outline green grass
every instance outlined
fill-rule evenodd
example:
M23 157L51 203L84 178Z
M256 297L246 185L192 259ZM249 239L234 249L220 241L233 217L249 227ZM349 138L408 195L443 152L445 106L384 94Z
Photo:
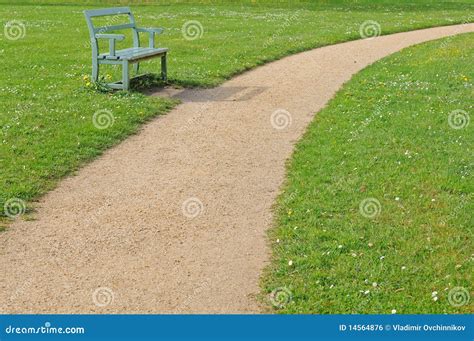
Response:
M58 180L137 130L142 123L169 110L175 104L168 100L147 97L139 93L129 95L96 93L85 89L83 76L90 73L90 51L88 45L88 34L82 10L93 6L89 3L111 5L113 1L83 1L89 5L61 5L62 1L45 1L46 5L39 5L37 1L21 1L14 3L1 0L0 21L3 26L12 20L20 20L26 27L25 38L12 41L0 36L0 55L2 62L0 77L0 202L0 217L4 215L3 204L13 197L30 202L56 185ZM380 22L383 34L432 26L472 21L468 14L474 7L473 1L446 2L418 1L390 5L387 1L373 5L369 1L349 2L303 2L292 5L280 2L263 1L254 3L250 1L189 4L175 2L133 7L137 20L142 26L164 26L167 32L158 41L171 49L169 67L170 82L186 86L214 86L233 75L268 61L293 53L315 47L359 38L359 27L366 19ZM192 41L183 38L181 26L189 20L198 20L205 30L202 38ZM109 110L116 120L111 127L103 130L95 129L91 117L97 110ZM159 70L158 62L144 63L144 71ZM111 68L105 71L116 77L118 70Z
M288 166L288 180L276 206L276 225L270 233L274 256L263 283L266 294L283 287L275 303L283 305L278 311L286 313L390 313L394 309L399 313L473 313L473 302L456 308L448 303L448 292L459 285L472 293L473 273L473 189L472 173L474 164L472 123L462 129L453 129L448 123L449 114L455 110L463 110L472 117L474 100L474 68L474 34L465 34L412 47L381 60L354 76L316 117L299 143ZM360 213L360 202L373 197L381 204L377 214L372 219Z

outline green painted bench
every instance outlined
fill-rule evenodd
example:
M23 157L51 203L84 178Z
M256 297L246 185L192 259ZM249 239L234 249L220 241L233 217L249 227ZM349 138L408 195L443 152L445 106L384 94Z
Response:
M107 84L110 88L128 90L130 86L129 66L133 63L135 73L138 74L139 68L139 62L152 58L161 57L161 76L163 80L167 80L167 63L166 59L168 48L155 48L155 34L159 34L163 32L163 28L136 28L135 19L129 7L119 7L117 8L110 8L84 11L89 31L92 50L92 80L97 83L99 75L99 66L104 64L113 65L122 65L122 81ZM92 21L93 17L115 16L112 18L119 18L118 15L128 15L129 22L125 24L95 27ZM125 39L124 34L110 34L111 31L123 30L132 28L133 47L120 50L116 50L116 41L121 41ZM105 39L109 41L109 49L107 53L100 53L98 40ZM139 33L148 33L149 37L149 42L148 47L140 47L140 40Z

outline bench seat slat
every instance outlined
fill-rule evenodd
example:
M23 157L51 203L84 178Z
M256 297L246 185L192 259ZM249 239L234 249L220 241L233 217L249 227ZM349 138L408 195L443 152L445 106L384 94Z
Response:
M151 56L163 54L169 50L166 48L150 48L140 47L138 48L129 48L116 51L115 56L110 56L109 54L105 53L99 55L99 59L118 60L127 60L131 61L149 57Z

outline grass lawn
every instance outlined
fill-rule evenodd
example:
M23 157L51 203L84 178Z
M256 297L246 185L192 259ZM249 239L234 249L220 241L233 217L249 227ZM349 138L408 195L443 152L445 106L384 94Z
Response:
M474 313L473 298L465 304L474 280L473 217L473 126L466 119L473 114L474 94L474 34L465 34L412 47L379 61L356 75L316 117L297 147L288 167L288 180L276 208L277 216L276 227L270 232L274 256L264 280L265 292L272 293L273 301L281 313L391 313L394 308L397 313Z
M3 26L19 22L20 32L15 40L7 39L5 32L0 38L0 54L2 61L0 76L0 170L0 217L5 216L4 203L14 198L29 202L53 187L59 179L137 130L141 124L154 116L168 111L175 103L164 99L150 98L136 92L131 94L115 93L110 95L87 90L83 77L90 73L90 50L88 46L88 33L82 11L92 5L61 5L61 1L54 0L42 2L36 1L0 1L0 20ZM288 54L319 46L360 38L359 28L364 21L373 20L379 22L382 34L431 26L451 24L473 20L466 15L474 8L472 1L446 2L414 1L391 5L384 1L374 6L370 1L348 2L341 1L278 6L269 1L254 4L245 1L218 5L170 3L158 5L132 6L138 23L143 26L163 26L167 32L157 41L171 49L169 68L170 83L188 86L213 86L237 73ZM182 25L190 20L197 20L203 27L203 36L195 40L186 40L182 32ZM97 129L93 123L93 115L99 111L105 111L113 116L113 124L106 129ZM158 61L143 64L144 71L159 71ZM112 5L113 1L97 1L97 6ZM118 71L111 68L105 71L115 77Z
M172 108L175 103L165 99L149 98L137 92L130 94L119 93L110 94L94 92L86 88L84 76L90 73L90 50L88 44L88 33L82 11L92 5L64 5L67 1L23 1L12 2L1 0L0 5L1 26L17 23L21 30L12 32L16 40L7 39L6 30L0 38L0 56L2 60L2 71L0 75L0 201L0 219L5 216L4 203L15 198L30 202L53 187L58 180L138 129L143 122ZM249 1L236 4L180 4L133 6L138 23L143 26L161 26L166 28L166 34L159 39L159 43L170 48L169 75L171 83L189 86L213 86L237 73L288 54L322 45L360 38L359 27L366 19L379 22L383 34L430 26L452 24L473 20L467 14L474 9L473 1L436 3L419 1L390 5L383 2L375 6L368 1L342 5L342 2L302 4L283 7L265 1L256 5ZM182 32L183 23L196 19L203 27L203 36L195 40L186 40ZM113 124L106 129L97 129L93 123L94 113L103 111L112 115ZM145 71L159 71L158 61L142 64ZM97 6L113 5L113 1L97 1ZM118 70L111 68L105 72L115 77Z

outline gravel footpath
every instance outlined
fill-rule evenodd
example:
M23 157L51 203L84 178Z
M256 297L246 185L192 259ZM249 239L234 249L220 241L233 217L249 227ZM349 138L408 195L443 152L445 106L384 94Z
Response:
M272 206L285 176L285 161L290 157L294 145L314 116L352 75L373 62L407 46L450 35L474 31L474 23L422 30L350 42L316 49L288 57L242 74L214 89L181 91L166 89L154 95L178 97L184 102L166 115L156 118L140 131L60 183L58 187L40 200L35 221L16 220L6 232L0 234L0 307L2 313L257 313L262 310L255 297L259 292L259 277L270 256L265 233L272 223Z

